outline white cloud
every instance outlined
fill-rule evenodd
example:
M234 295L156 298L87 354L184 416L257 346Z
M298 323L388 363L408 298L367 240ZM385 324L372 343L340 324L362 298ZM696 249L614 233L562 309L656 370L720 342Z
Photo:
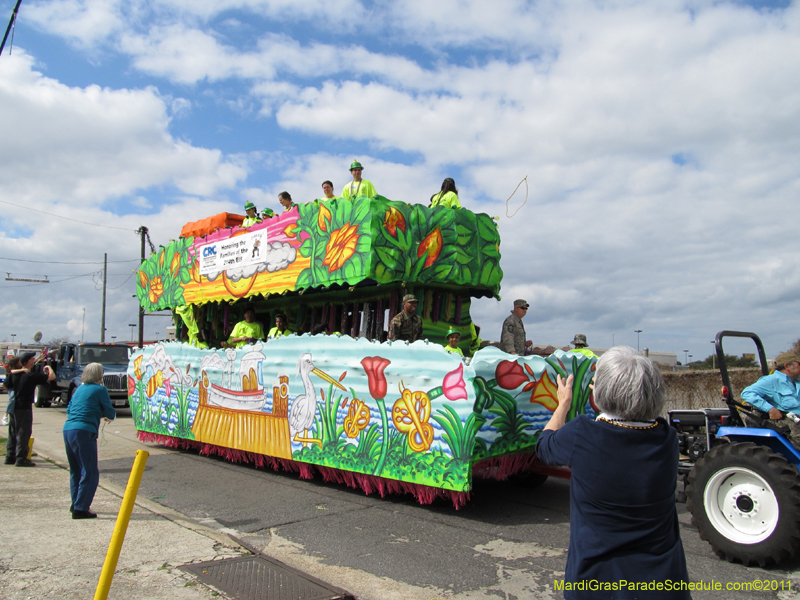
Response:
M380 193L396 200L424 202L454 170L464 205L498 215L505 213L504 201L526 174L531 189L527 203L513 219L501 218L504 283L502 304L482 299L473 305L486 339L495 339L511 299L521 295L533 303L528 326L535 341L567 343L577 331L598 338L636 345L633 329L644 329L642 345L699 343L698 357L718 328L762 330L777 350L787 336L783 316L797 310L798 275L787 253L796 228L790 212L800 190L800 6L770 11L716 1L580 3L444 0L433 4L407 0L386 5L351 2L226 1L221 3L174 0L155 3L81 2L40 3L36 17L44 29L129 56L137 79L165 89L177 83L188 104L170 107L182 126L207 117L199 98L219 98L219 111L233 109L236 118L197 126L232 134L252 126L269 131L258 148L248 135L240 157L177 142L169 132L169 96L152 89L69 88L24 67L22 87L36 92L8 106L29 125L34 119L20 107L34 104L42 124L12 131L24 153L0 174L15 173L9 190L28 197L93 199L141 193L148 186L176 185L186 194L205 196L227 190L277 209L276 194L286 188L298 202L317 198L322 179L332 179L338 191L349 178L347 164L358 157ZM212 206L189 199L162 209L157 234L174 237L181 211L212 213L241 203L218 196ZM255 171L270 173L259 181L242 179ZM512 200L512 211L524 201L522 189ZM43 107L55 107L52 121Z
M34 70L32 57L19 50L0 63L0 105L7 121L4 132L10 142L0 149L0 192L24 203L59 200L66 203L96 204L152 186L173 185L188 193L208 195L221 188L231 187L246 175L244 166L224 159L220 151L194 147L184 142L174 140L168 132L169 121L164 101L154 89L114 90L93 85L82 88L67 86Z

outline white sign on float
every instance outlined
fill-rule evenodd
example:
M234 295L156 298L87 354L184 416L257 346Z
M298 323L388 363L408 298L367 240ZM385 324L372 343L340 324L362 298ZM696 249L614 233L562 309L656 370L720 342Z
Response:
M231 269L240 268L266 262L267 258L268 240L266 228L261 230L240 235L224 240L198 246L197 253L199 259L199 274L206 276Z

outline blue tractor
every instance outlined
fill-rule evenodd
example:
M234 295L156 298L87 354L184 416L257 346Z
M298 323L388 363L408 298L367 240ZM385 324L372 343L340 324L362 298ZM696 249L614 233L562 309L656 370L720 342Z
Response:
M786 431L765 413L734 397L722 344L724 337L751 338L756 345L762 373L768 374L767 362L762 342L753 332L721 331L716 336L715 345L722 381L722 397L728 408L670 411L669 422L678 432L680 444L679 476L684 479L687 508L702 539L707 540L717 554L729 561L739 561L746 565L764 566L781 563L795 556L800 546L800 453L784 435Z

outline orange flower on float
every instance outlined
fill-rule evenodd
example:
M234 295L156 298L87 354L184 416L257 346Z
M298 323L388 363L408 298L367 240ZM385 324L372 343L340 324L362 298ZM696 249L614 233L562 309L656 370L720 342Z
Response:
M342 267L347 260L354 254L358 240L360 236L356 233L358 225L351 226L348 222L341 228L332 232L331 237L326 247L326 255L322 266L328 266L330 273Z
M148 292L148 296L150 303L155 304L164 292L163 283L162 285L161 277L155 277L150 283Z
M441 251L443 244L442 236L439 228L437 227L420 242L417 253L418 258L422 256L427 250L428 254L427 258L424 264L424 268L431 266L437 259Z
M180 265L180 253L175 253L171 261L170 266L170 271L173 277L177 277Z
M143 359L143 355L139 355L134 361L134 371L137 380L141 380L142 375L141 366Z
M532 392L530 402L540 404L552 412L558 407L557 390L556 384L550 379L547 371L544 371L539 381L537 381Z
M318 225L321 231L327 232L327 227L326 218L329 223L331 220L331 213L329 209L324 205L320 204L319 208L318 217Z
M165 254L164 250L162 249L159 256L158 263L159 267L163 267L164 266Z
M149 281L148 277L142 270L138 271L140 284L142 288L148 287L147 286L149 282Z
M404 232L406 231L406 222L402 213L392 206L386 212L384 220L384 226L394 238L396 237L398 228Z

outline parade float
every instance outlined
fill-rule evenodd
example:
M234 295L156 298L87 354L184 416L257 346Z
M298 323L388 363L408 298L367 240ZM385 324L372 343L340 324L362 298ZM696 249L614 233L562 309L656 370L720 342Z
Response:
M593 412L590 384L596 359L559 350L549 357L510 355L488 346L466 359L443 350L448 329L458 329L466 356L472 339L470 305L472 298L499 297L501 277L498 228L491 217L466 210L406 204L379 197L350 200L336 199L297 205L248 228L238 226L243 218L225 214L185 225L180 238L154 252L138 269L137 294L144 311L173 310L180 340L154 344L134 351L128 370L129 401L140 439L278 469L362 488L366 493L411 493L423 504L443 496L460 508L469 497L473 476L500 478L541 468L535 461L535 441L557 405L556 376L575 375L571 416ZM266 333L279 313L285 315L292 335L253 341L240 348L224 347L232 326L242 319L245 308L253 308ZM401 310L401 299L409 292L418 298L424 338L413 343L385 341L390 319Z

